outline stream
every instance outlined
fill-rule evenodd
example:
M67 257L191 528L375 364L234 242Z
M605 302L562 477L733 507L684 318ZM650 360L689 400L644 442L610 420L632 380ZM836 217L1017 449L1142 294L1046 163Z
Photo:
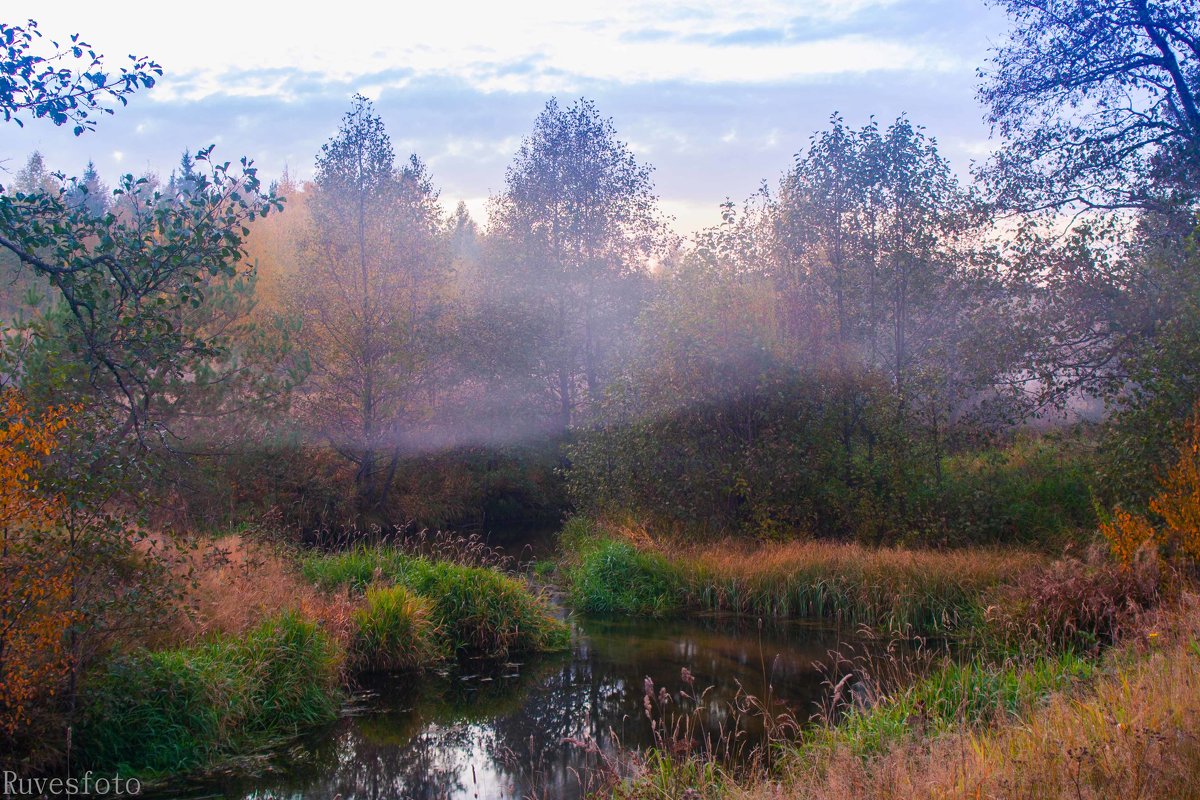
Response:
M819 665L830 663L831 651L878 646L852 631L817 622L773 622L761 626L756 619L712 614L681 620L632 619L614 620L571 619L574 639L569 653L543 655L497 665L466 662L438 677L416 679L410 676L379 676L365 680L351 705L339 720L290 743L284 748L203 783L176 787L163 797L284 798L323 800L430 800L446 798L551 798L569 800L582 796L580 778L596 760L597 751L611 757L619 747L642 748L653 743L653 732L644 707L646 679L670 692L672 706L690 708L689 696L702 691L709 731L739 725L748 743L762 739L761 721L753 717L731 720L730 705L741 692L773 700L775 711L790 711L798 720L807 721L829 689ZM695 677L691 687L682 678L684 667Z

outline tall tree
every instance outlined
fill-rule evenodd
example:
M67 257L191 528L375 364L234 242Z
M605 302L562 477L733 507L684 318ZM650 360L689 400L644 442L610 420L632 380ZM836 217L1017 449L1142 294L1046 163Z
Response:
M648 165L641 165L617 135L612 121L601 116L593 103L583 98L565 109L552 99L542 111L506 174L505 190L492 200L489 232L498 245L496 267L502 292L546 322L549 335L540 348L543 369L562 429L568 427L582 402L597 399L604 383L606 364L617 331L636 315L638 289L665 237Z
M203 173L189 198L167 201L144 182L125 175L117 191L137 213L96 213L72 199L62 183L0 194L0 249L48 284L51 307L3 342L0 381L18 388L32 407L78 401L79 412L39 487L63 498L60 522L48 534L62 574L68 576L65 597L74 622L67 631L68 684L60 695L73 715L78 675L104 635L144 620L147 599L162 597L152 579L162 566L159 550L139 545L145 538L144 528L130 523L115 496L140 489L148 455L163 451L182 394L201 384L211 388L248 373L229 343L228 330L206 304L210 297L240 278L245 224L279 207L279 200L261 187L251 161L242 158L240 168L213 162L208 147L196 154ZM0 26L0 115L21 125L23 117L47 118L55 125L73 124L76 136L94 128L93 114L108 113L136 89L151 86L161 69L142 58L117 74L103 71L101 59L76 37L44 56L34 50L40 35L33 21L22 27Z
M316 427L354 467L359 524L380 522L406 439L429 406L430 387L425 366L433 346L433 327L448 271L437 196L424 165L415 155L397 169L391 140L368 98L357 95L337 134L321 150L308 206L313 224L302 249L302 267L291 282L289 305L303 320L304 341L313 359L314 372L306 401Z
M82 207L95 217L103 217L111 208L111 197L110 190L101 179L94 163L89 160L82 175L70 184L67 191L68 203L74 207Z
M1200 12L1193 0L991 0L1008 13L1014 27L981 74L984 81L978 95L988 108L988 120L1007 142L984 173L1005 205L1026 210L1056 208L1071 204L1101 209L1154 207L1181 197L1194 197L1200 151Z

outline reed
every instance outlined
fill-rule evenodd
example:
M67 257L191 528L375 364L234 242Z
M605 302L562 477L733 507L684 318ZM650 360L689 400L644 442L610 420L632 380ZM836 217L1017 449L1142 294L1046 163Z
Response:
M806 540L777 543L749 543L732 539L700 545L655 537L643 529L582 520L569 522L561 540L568 566L567 574L572 596L582 610L593 613L667 613L688 608L782 618L826 618L900 632L941 632L953 630L976 618L982 596L991 589L1045 563L1045 557L1029 551L1011 549L931 550L869 547L857 544Z

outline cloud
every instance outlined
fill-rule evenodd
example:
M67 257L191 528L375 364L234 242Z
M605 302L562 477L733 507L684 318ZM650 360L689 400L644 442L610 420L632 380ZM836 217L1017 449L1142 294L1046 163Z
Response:
M444 4L428 4L418 13L397 4L376 14L354 0L317 19L218 0L209 5L212 20L239 8L237 27L208 30L203 19L182 27L159 4L136 9L118 19L91 5L70 0L48 5L39 21L48 35L79 29L102 53L150 53L168 68L168 78L81 138L38 122L21 129L0 125L0 150L17 162L39 147L54 167L77 173L90 158L115 170L170 172L181 152L220 140L219 158L253 157L268 178L288 167L294 176L309 177L317 150L334 133L354 91L366 91L375 99L401 156L414 150L428 162L448 208L467 198L474 213L503 183L505 169L547 98L593 97L640 157L655 164L658 189L685 229L715 221L715 210L724 197L745 198L765 179L773 182L836 109L857 125L874 113L883 123L905 111L943 141L943 151L963 170L988 136L974 99L974 71L997 27L995 17L962 0L768 0L735 4L702 0L649 4L624 0L608 3Z

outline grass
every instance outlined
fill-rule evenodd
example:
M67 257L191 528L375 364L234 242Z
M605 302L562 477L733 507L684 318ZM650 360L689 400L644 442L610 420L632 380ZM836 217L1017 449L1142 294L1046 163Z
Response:
M615 772L593 797L616 797L628 800L696 800L700 798L839 800L893 800L969 798L1029 798L1039 800L1100 800L1114 797L1171 800L1200 797L1200 739L1195 732L1200 724L1200 597L1185 593L1175 606L1146 613L1137 632L1127 628L1124 640L1100 658L1086 659L1069 652L997 664L977 660L961 664L949 663L866 707L858 706L791 742L776 739L774 768L743 775L681 749L663 750L632 759L633 776Z
M431 601L433 621L445 634L454 652L493 658L505 657L511 653L558 650L569 645L569 632L564 623L554 617L546 600L535 594L521 581L488 567L467 566L432 560L387 546L364 547L333 554L316 554L305 557L302 564L303 576L326 590L345 589L361 593L374 583L398 585Z
M1063 690L1094 677L1095 663L1069 652L1051 656L1041 656L1022 662L991 664L980 658L963 663L948 662L872 706L854 706L833 725L811 729L795 757L801 760L814 758L814 750L844 749L860 756L879 754L917 730L927 735L936 735L957 727L1006 720L1046 699L1053 692Z
M1095 668L1096 678L1084 689L1055 691L1020 704L1018 713L982 731L959 721L932 735L908 729L869 759L861 757L853 747L838 742L818 757L797 758L783 776L784 796L831 800L855 796L880 798L1009 797L1095 799L1125 796L1161 800L1200 797L1200 742L1194 734L1200 721L1200 614L1193 596L1166 620L1163 630L1151 630L1129 640ZM779 796L764 784L742 792L748 798Z
M335 717L341 704L341 651L334 641L315 624L291 613L267 621L240 638L222 637L197 645L156 651L143 651L113 660L88 688L89 701L76 742L82 763L146 776L197 769L220 758L256 749Z
M363 606L354 612L354 633L350 648L351 662L356 670L362 672L417 671L427 668L444 658L445 647L442 632L433 620L433 605L428 599L417 595L401 586L377 586L368 588Z
M638 528L606 526L579 517L569 522L560 539L568 561L567 575L572 594L580 609L592 613L661 613L691 608L785 618L831 618L846 623L898 630L945 631L955 628L974 615L980 599L988 590L1045 562L1043 557L1030 551L991 548L951 551L867 547L855 544L809 541L757 544L728 540L704 545L663 543Z
M572 605L585 613L603 615L660 616L678 611L682 606L684 588L681 571L657 553L640 551L629 542L604 540L580 556L579 563L567 572Z
M289 550L257 542L243 535L223 535L204 544L177 566L176 582L186 588L186 598L178 614L163 629L162 634L140 643L155 649L216 636L241 636L260 625L264 619L290 613L315 621L342 646L347 646L352 632L354 605L344 596L325 592L303 579Z
M386 546L360 548L333 555L309 554L297 562L288 554L230 536L184 565L190 586L186 611L168 626L175 639L163 636L108 661L85 685L86 710L76 740L81 763L154 779L165 774L195 771L258 750L336 716L343 694L345 672L420 671L462 653L498 658L517 652L563 649L570 643L567 626L553 616L547 602L521 582L493 568L449 563Z

